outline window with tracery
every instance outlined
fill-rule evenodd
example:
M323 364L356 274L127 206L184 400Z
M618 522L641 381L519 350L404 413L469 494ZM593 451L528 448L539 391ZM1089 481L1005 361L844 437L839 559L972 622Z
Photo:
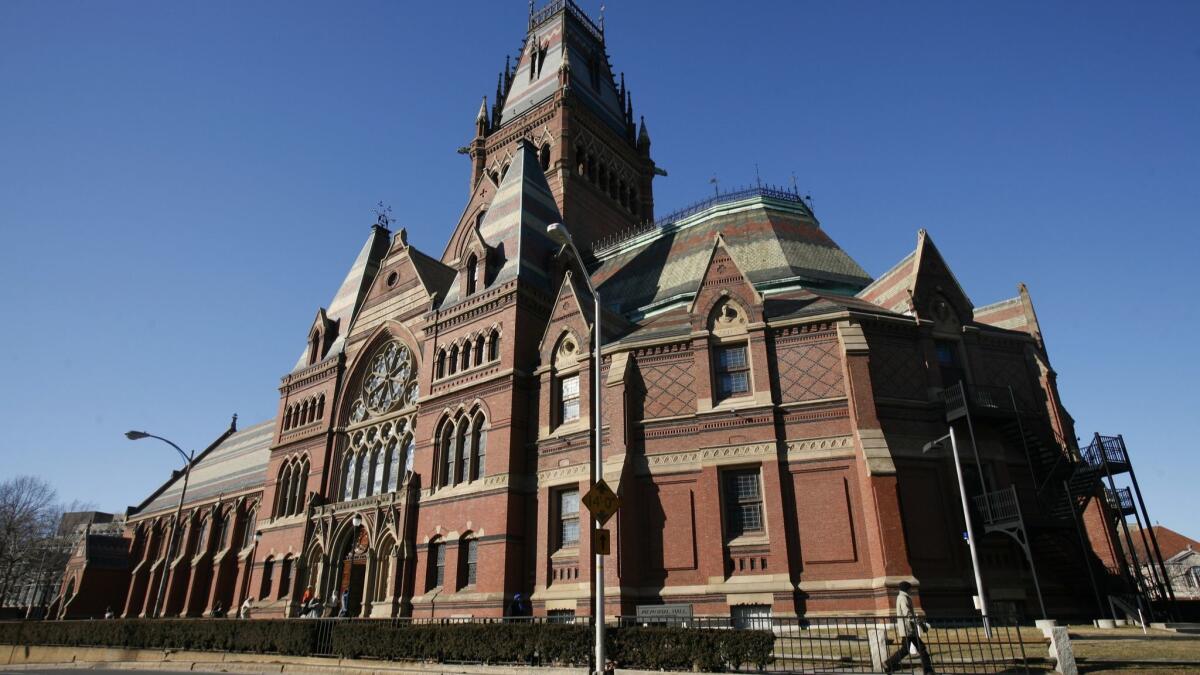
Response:
M347 445L341 460L341 500L349 500L396 491L402 485L404 473L412 470L417 399L419 395L415 357L412 351L398 341L391 341L378 348L369 360L360 395L351 406Z

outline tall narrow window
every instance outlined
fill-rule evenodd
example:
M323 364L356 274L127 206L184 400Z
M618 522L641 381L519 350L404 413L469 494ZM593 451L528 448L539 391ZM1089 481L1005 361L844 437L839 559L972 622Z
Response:
M559 491L558 498L558 548L578 546L580 533L579 512L579 494L577 489Z
M566 423L578 420L580 415L579 374L559 378L559 423Z
M724 503L726 516L727 534L730 539L745 534L755 534L763 532L762 497L760 486L759 469L755 469L733 470L724 472Z
M717 389L717 399L723 399L746 394L750 391L750 373L745 345L717 347L715 353L715 370Z
M372 490L368 494L379 494L383 492L384 480L384 464L386 457L385 452L377 448L372 454L372 471L373 477Z
M448 363L449 369L448 374L452 375L457 372L459 356L458 346L457 344L452 346L448 355L449 365Z
M215 533L215 553L224 549L226 545L230 519L228 514L216 516L218 520L217 524L214 529Z
M457 451L460 461L460 467L457 473L459 482L469 480L470 474L470 461L473 453L471 447L467 444L471 438L469 431L470 420L464 416L459 421L457 428L457 438L456 443Z
M292 556L288 555L282 560L280 574L280 587L277 596L279 598L283 598L289 595L292 579L294 560Z
M473 360L476 365L482 364L484 362L485 342L484 337L481 335L476 338L474 345L474 356Z
M367 495L368 493L370 464L367 453L365 451L357 453L356 458L358 469L358 477L354 495L356 499Z
M400 475L403 470L400 454L401 450L400 445L394 438L389 443L388 449L389 457L388 463L387 492L395 492L398 488Z
M446 548L444 542L439 542L436 546L436 553L434 559L435 564L434 583L435 588L444 586L445 575L446 555Z
M461 354L461 370L467 370L471 365L470 357L471 355L471 346L469 342L464 342Z
M466 295L473 295L477 290L477 266L478 258L472 253L467 260L466 275Z
M489 352L488 357L491 362L499 359L500 349L500 336L497 330L493 329L490 334L488 344L488 348Z
M472 468L471 480L476 480L481 478L485 475L486 449L486 436L483 430L483 426L485 421L483 414L480 412L476 414L472 428L471 446L473 450L474 456Z
M354 466L352 455L347 454L344 459L344 471L342 497L342 501L347 501L353 498Z
M952 340L935 340L935 349L943 386L949 387L959 383L960 381L965 383L965 370L959 357L959 344Z
M446 354L444 350L439 350L436 362L436 377L441 378L445 376L445 370Z
M263 564L259 599L268 599L273 583L273 572L274 560L272 557L268 557Z
M205 549L205 537L209 523L207 519L200 522L195 541L195 549L196 553L202 553Z
M460 566L461 570L460 583L460 587L476 585L477 576L477 568L478 540L472 537L463 541L460 548Z
M452 424L448 421L444 424L441 436L440 449L442 453L442 473L440 482L442 486L449 486L453 484L455 461Z
M242 549L247 548L252 545L256 528L256 511L252 510L247 515L246 525L243 538Z
M415 443L413 436L407 436L403 445L404 465L404 471L408 472L413 470Z

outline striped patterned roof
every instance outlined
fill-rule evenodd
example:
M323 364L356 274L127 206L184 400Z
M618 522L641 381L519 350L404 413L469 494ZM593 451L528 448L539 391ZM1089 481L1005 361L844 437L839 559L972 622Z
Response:
M492 248L500 264L495 276L489 284L499 285L519 277L552 292L546 269L547 262L558 246L551 241L546 233L547 225L562 221L558 208L537 158L534 146L526 140L522 140L513 159L494 196L479 229L480 236L488 246ZM440 307L449 307L463 299L460 274L451 284Z
M558 88L558 72L565 56L570 61L572 94L585 102L601 119L623 135L626 131L623 104L607 65L607 55L591 21L569 0L557 0L539 12L525 42L511 86L506 96L501 114L501 125L505 124L552 96ZM594 76L590 70L594 68L598 69Z
M185 506L212 500L222 494L234 494L263 485L270 447L274 433L274 420L264 422L234 433L198 459L192 469L187 491ZM179 473L163 491L140 509L139 515L175 509L178 503L182 483L183 473Z
M716 236L720 232L739 267L756 288L808 287L851 296L870 282L868 274L824 232L801 204L756 193L743 199L718 204L630 241L629 245L605 250L592 274L604 298L606 306L633 318L690 300L697 290Z

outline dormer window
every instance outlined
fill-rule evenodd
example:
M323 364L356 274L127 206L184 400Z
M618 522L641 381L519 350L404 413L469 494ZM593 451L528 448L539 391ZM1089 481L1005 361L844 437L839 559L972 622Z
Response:
M471 254L467 260L466 277L466 294L469 296L477 292L478 259L475 254Z
M576 421L580 418L580 407L579 374L559 378L560 422L564 424Z
M749 395L752 387L747 334L748 317L742 306L728 297L716 304L710 314L708 325L711 337L712 371L714 402Z
M319 332L314 332L310 338L309 344L308 363L309 365L316 363L320 357L321 336Z

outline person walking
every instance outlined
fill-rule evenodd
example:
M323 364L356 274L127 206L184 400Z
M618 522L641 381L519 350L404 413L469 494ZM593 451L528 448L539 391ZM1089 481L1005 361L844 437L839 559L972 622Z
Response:
M247 619L251 618L252 604L250 597L246 597L239 610L239 618L243 619Z
M884 665L885 673L893 673L904 658L911 653L919 655L924 673L931 674L935 672L926 646L920 636L920 626L914 610L910 594L911 586L907 581L902 581L898 586L898 591L896 601L896 627L900 642L899 649L888 658Z
M338 616L344 618L349 617L350 606L350 596L349 589L347 589L342 592L341 599L341 604Z

